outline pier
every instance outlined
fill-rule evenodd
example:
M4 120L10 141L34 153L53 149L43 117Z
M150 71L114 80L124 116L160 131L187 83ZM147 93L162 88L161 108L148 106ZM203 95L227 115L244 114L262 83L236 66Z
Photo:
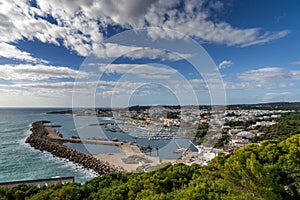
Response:
M55 156L68 159L73 162L81 165L86 168L91 169L100 174L103 174L120 171L123 172L132 172L139 168L139 170L147 170L151 166L155 166L161 162L160 158L147 155L143 153L135 142L122 142L115 140L111 141L105 138L93 139L82 139L78 137L66 138L63 137L62 134L57 131L50 125L46 125L44 121L40 121L33 123L31 131L33 133L27 138L26 142L30 144L34 148L44 151L45 150L51 153ZM85 144L106 145L110 145L117 146L121 152L115 153L102 153L93 155L81 152L63 145L65 143L80 143Z
M48 136L51 140L59 141L63 143L75 143L92 144L107 145L111 145L120 146L124 144L123 142L114 141L110 141L104 138L96 139L89 139L71 138L63 138L60 133L55 131L51 126L44 126L48 133L47 137Z
M50 123L43 121L38 121L33 123L31 128L32 134L27 138L25 142L30 144L33 148L38 149L42 151L48 151L53 155L58 157L67 159L84 167L88 169L92 169L100 175L113 172L117 172L124 171L121 167L114 166L107 162L97 159L92 155L81 152L63 145L62 135L54 130L51 126L44 126L44 123ZM65 138L64 141L73 142L71 141L81 142L81 139L69 138ZM111 142L107 141L96 141L104 143L108 144L115 144Z

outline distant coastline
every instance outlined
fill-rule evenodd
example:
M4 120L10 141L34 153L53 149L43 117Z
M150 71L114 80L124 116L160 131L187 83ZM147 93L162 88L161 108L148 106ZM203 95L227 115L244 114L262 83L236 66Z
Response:
M210 110L214 107L220 107L221 110L227 109L228 110L235 110L246 109L250 110L254 109L259 110L300 110L300 102L270 102L266 103L242 104L218 105L137 105L128 107L120 108L97 107L93 108L71 108L47 112L46 114L67 114L81 116L85 116L108 117L114 117L114 112L118 113L119 112L129 111L132 112L138 112L161 107L170 110L191 109L191 108L198 109L203 109Z

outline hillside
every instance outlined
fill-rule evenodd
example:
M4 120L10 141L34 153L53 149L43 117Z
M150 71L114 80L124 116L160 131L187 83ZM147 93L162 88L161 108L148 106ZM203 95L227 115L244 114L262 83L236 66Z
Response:
M38 200L43 199L144 199L271 199L300 199L300 134L289 137L284 141L274 140L265 141L260 145L249 145L233 152L227 156L220 155L214 159L212 163L205 167L201 167L197 165L191 166L180 164L172 166L167 165L162 169L146 173L131 173L127 174L115 173L96 178L82 185L75 183L63 185L57 185L49 187L38 188L30 186L19 186L10 189L0 188L0 199L34 199Z

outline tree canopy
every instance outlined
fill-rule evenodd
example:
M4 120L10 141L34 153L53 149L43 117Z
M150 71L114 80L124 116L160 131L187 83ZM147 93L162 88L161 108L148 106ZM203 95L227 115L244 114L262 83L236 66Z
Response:
M300 199L300 134L296 134L282 141L278 140L270 140L262 142L260 145L250 145L232 152L228 155L221 154L214 159L208 166L202 167L196 165L188 166L183 164L169 165L165 165L166 167L158 170L146 173L114 173L94 178L82 185L75 183L62 185L62 184L46 187L39 188L31 186L17 186L13 188L0 188L0 199L37 199L70 199L74 200L79 199L173 199L245 199L253 200L264 199Z

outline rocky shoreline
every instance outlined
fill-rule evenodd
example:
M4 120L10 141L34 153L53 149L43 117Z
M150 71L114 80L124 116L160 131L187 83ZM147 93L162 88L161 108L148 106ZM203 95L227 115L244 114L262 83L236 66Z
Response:
M28 143L36 149L43 151L48 151L53 155L58 157L67 159L84 167L84 168L91 169L101 175L104 174L114 172L123 171L123 169L113 166L111 166L108 162L104 162L95 158L93 156L64 146L62 142L48 137L48 132L44 125L45 123L49 123L49 121L38 121L33 123L31 128L32 134L26 139L26 143Z

